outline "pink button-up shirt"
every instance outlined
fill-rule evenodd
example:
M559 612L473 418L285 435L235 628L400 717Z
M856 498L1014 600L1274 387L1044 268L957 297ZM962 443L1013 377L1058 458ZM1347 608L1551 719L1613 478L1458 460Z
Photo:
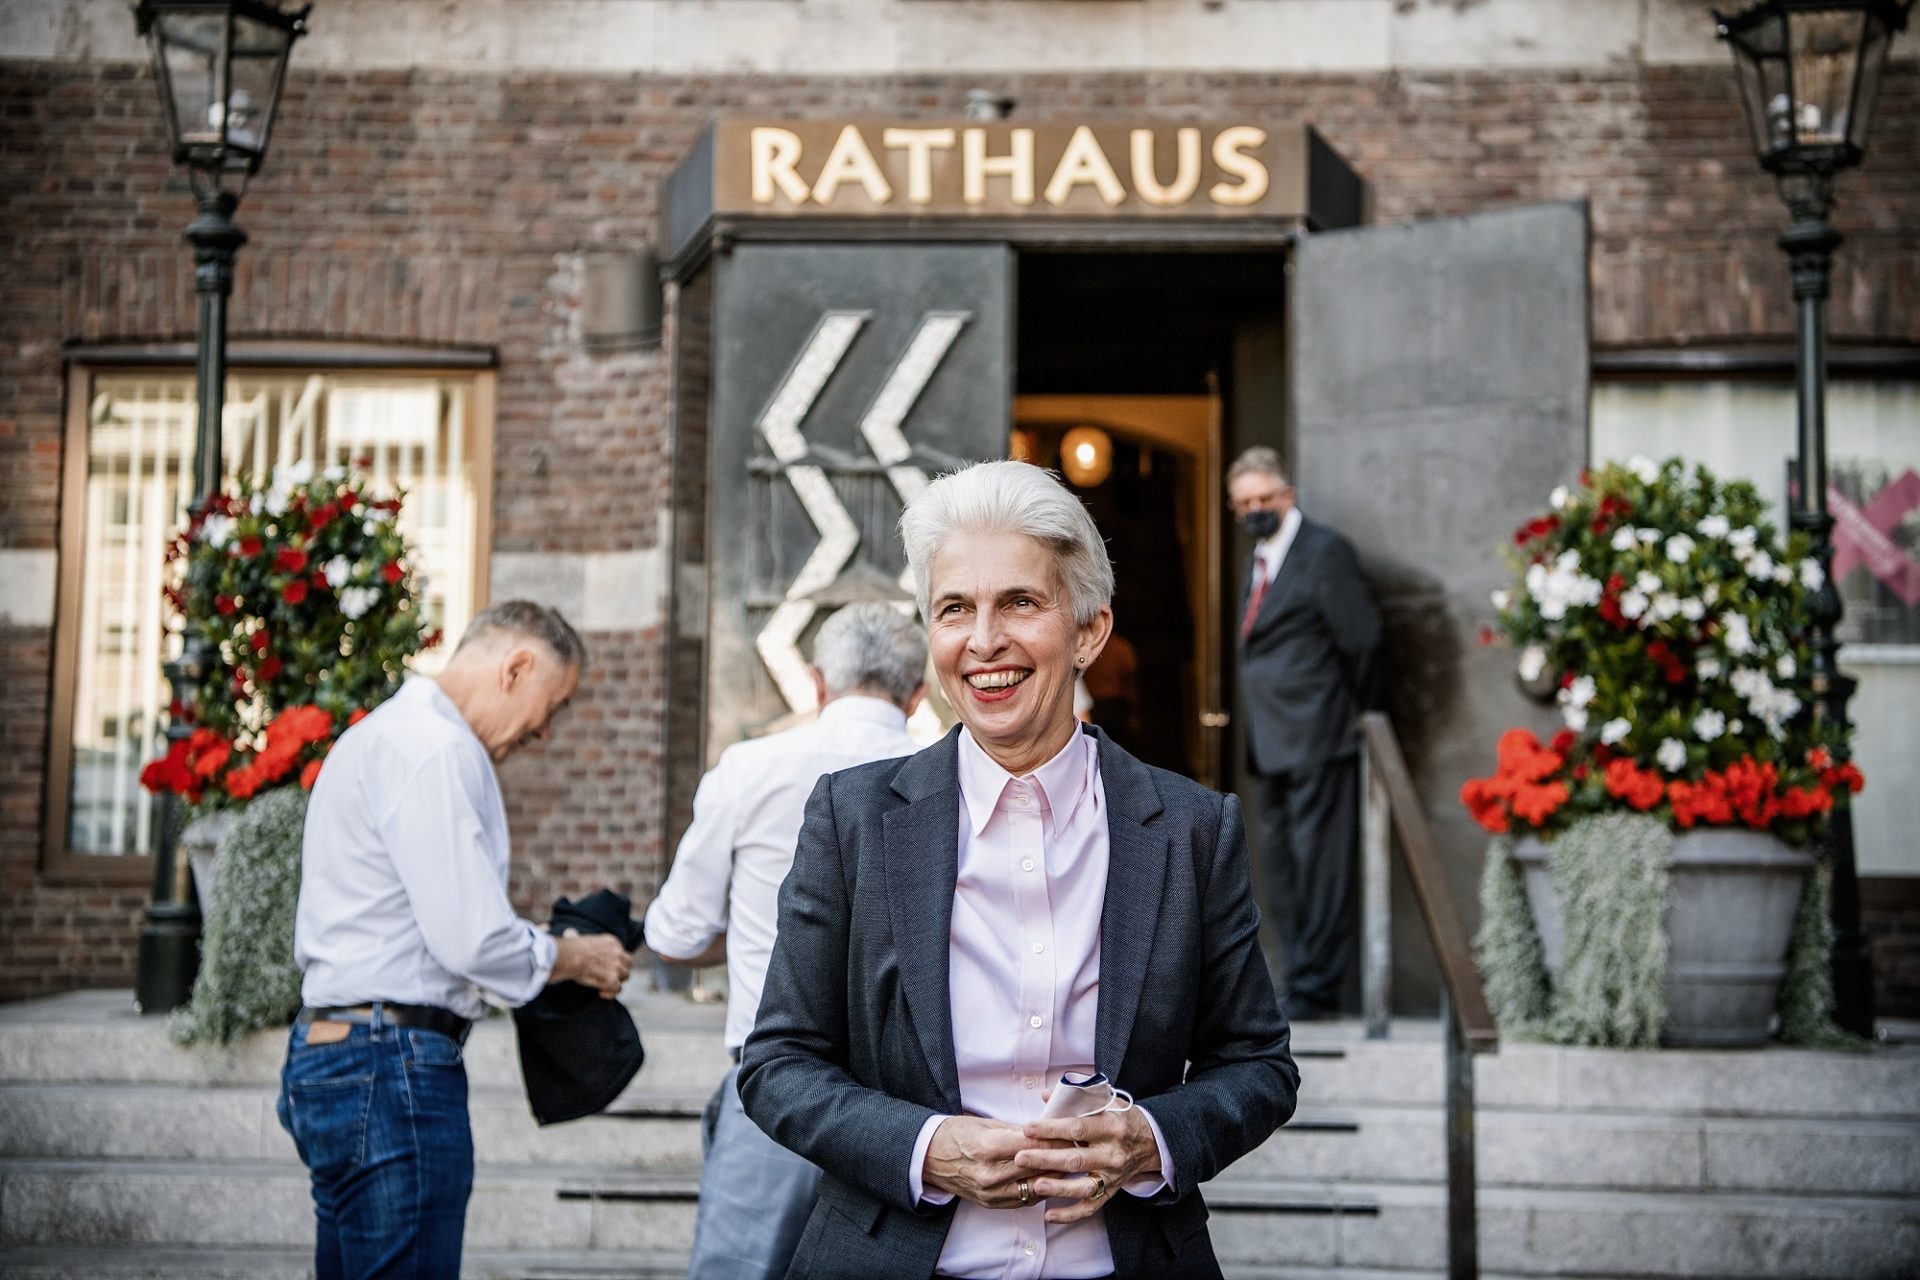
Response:
M1107 807L1095 738L1077 733L1060 753L1029 775L1016 778L997 765L963 728L959 736L960 831L950 946L950 1004L962 1105L964 1113L1020 1124L1041 1118L1044 1093L1067 1071L1091 1072L1094 1061L1102 923L1110 851ZM1022 1208L990 1210L964 1201L958 1207L936 1269L953 1277L1011 1280L1106 1276L1114 1266L1102 1213L1066 1226L1045 1223L1045 1202ZM952 1194L923 1188L925 1155L943 1115L925 1123L911 1158L910 1189L925 1204L945 1204ZM1172 1164L1157 1125L1147 1116L1160 1151L1162 1177L1137 1179L1122 1190L1148 1197L1163 1189Z

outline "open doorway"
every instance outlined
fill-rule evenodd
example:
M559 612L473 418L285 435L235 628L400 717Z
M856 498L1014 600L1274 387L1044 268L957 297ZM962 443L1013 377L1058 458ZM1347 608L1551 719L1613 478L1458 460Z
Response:
M1232 622L1239 604L1238 560L1244 558L1222 502L1221 476L1232 453L1253 443L1283 444L1283 254L1202 252L1021 252L1018 271L1017 388L1009 453L1058 470L1087 504L1108 543L1116 570L1115 639L1086 677L1097 723L1137 757L1220 789L1236 786L1239 761L1230 732Z

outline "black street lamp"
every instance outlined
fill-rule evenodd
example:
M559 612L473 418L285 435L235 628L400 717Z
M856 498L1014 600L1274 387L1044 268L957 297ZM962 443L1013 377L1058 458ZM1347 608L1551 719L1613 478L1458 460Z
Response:
M228 299L232 293L234 256L247 237L231 220L248 180L264 160L293 42L304 31L307 8L287 12L256 0L142 0L135 13L139 31L149 41L175 162L187 165L198 212L185 233L193 247L198 305L197 396L194 510L200 510L220 485ZM135 1002L144 1013L164 1013L187 1001L197 969L200 922L188 861L178 853L179 798L165 793L155 854L153 889L139 943ZM214 657L206 641L190 633L180 657L165 666L175 714L169 715L168 738L176 742L192 732L188 708Z
M1715 13L1719 36L1733 48L1739 88L1761 166L1774 174L1793 221L1778 243L1789 256L1797 319L1798 484L1790 522L1810 535L1824 579L1810 606L1816 633L1810 677L1817 710L1837 731L1839 764L1847 759L1848 702L1858 682L1838 671L1836 631L1843 605L1831 573L1833 520L1828 511L1824 408L1826 359L1825 309L1833 252L1843 239L1827 222L1835 174L1861 161L1883 71L1893 39L1904 28L1914 0L1766 0L1734 16ZM1832 813L1826 829L1832 881L1833 977L1838 1025L1870 1038L1874 1019L1873 974L1860 914L1853 832L1849 811L1843 805Z

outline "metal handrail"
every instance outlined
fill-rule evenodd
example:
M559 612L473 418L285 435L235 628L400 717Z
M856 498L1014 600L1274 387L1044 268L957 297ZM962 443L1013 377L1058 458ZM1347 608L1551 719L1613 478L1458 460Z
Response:
M1478 1276L1473 1054L1498 1051L1499 1037L1471 951L1470 941L1447 883L1438 849L1389 718L1371 711L1362 717L1363 743L1362 759L1363 999L1369 1039L1388 1036L1391 969L1390 864L1395 835L1441 970L1447 1148L1449 1277L1453 1280L1470 1280Z

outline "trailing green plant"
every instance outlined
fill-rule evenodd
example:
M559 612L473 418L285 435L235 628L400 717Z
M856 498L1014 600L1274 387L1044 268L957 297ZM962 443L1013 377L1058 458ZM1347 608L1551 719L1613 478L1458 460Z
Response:
M1673 834L1663 822L1641 814L1615 813L1594 816L1575 823L1550 844L1553 887L1561 906L1564 934L1561 964L1554 986L1550 1026L1558 1042L1623 1047L1655 1047L1666 1018L1667 941L1664 922Z
M1832 935L1828 873L1818 868L1809 876L1796 913L1788 957L1788 969L1779 1001L1780 1040L1800 1047L1865 1050L1868 1043L1841 1030L1833 1021L1834 998L1831 980Z
M1483 864L1479 890L1482 922L1475 939L1476 956L1484 979L1485 995L1504 1034L1521 1039L1541 1039L1551 1011L1551 993L1540 943L1526 897L1522 876L1512 856L1512 838L1503 836L1492 841Z
M171 1015L169 1030L175 1041L228 1043L255 1029L286 1025L300 1005L301 974L293 959L293 935L300 880L300 857L308 793L300 787L279 787L255 799L241 812L220 842L218 884L205 921L201 965L189 1003Z

